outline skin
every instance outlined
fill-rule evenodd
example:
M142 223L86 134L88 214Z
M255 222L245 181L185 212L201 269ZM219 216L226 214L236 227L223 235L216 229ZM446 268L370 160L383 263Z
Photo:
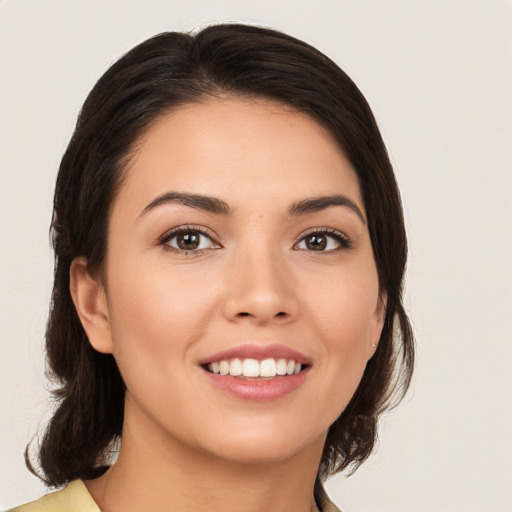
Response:
M71 292L80 317L94 349L114 355L127 386L123 440L118 460L105 475L86 484L103 512L146 510L213 510L262 511L314 511L313 486L328 429L350 401L378 341L383 323L385 300L381 295L359 185L355 172L329 133L307 116L271 102L257 99L218 98L184 106L162 117L148 130L126 171L126 177L113 204L109 226L107 255L101 281L88 273L86 259L77 258L71 268ZM214 353L246 343L262 344L279 343L299 351L313 362L300 388L276 400L256 401L230 396L212 384L198 362ZM173 202L144 211L151 202L169 190L217 197L232 209L231 215L221 215ZM362 220L353 209L342 205L294 216L285 215L295 201L340 193L360 208ZM177 250L176 239L161 239L171 229L182 225L206 228L212 237L202 237L200 250ZM325 250L312 250L305 235L328 228L350 239L350 248L329 235Z

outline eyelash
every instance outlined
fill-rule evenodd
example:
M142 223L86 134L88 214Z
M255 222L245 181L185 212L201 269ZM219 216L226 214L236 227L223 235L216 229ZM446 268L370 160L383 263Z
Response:
M221 248L220 244L215 241L216 237L212 231L200 226L188 225L174 228L168 231L158 239L158 244L163 246L168 250L176 253L180 253L186 255L199 255L205 250L211 249L196 249L188 250L175 248L169 245L170 240L181 234L194 233L204 236L211 240L212 244L217 245L214 249ZM309 237L313 235L322 235L335 240L338 245L335 249L330 249L326 251L319 251L309 250L309 252L331 253L337 251L344 250L348 250L352 248L352 240L345 234L337 230L330 228L314 228L301 235L297 242L294 243L294 248ZM308 251L308 249L297 249L304 250Z
M191 225L184 226L176 227L168 231L159 238L158 244L163 246L170 251L187 255L194 253L194 255L198 255L206 249L196 249L190 250L180 249L170 246L169 243L173 238L181 234L194 233L199 234L206 237L212 241L212 244L219 245L215 240L216 236L213 232L203 227ZM214 247L219 249L220 247Z
M305 240L308 237L314 235L322 235L333 239L340 245L336 248L325 251L316 251L312 250L309 252L322 252L329 253L342 250L347 250L352 248L353 244L352 240L345 234L337 230L330 228L314 228L305 233L301 235L299 239L294 245L294 247Z

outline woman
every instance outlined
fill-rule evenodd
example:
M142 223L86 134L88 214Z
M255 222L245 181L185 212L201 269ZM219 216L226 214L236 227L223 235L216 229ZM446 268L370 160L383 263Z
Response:
M321 481L338 471L357 468L374 449L378 416L404 394L411 379L414 341L401 299L406 253L406 239L398 190L386 150L369 107L355 85L332 61L307 44L273 30L240 25L216 25L192 34L163 33L134 48L104 73L85 102L57 178L52 229L56 258L54 289L47 331L48 361L60 401L40 446L39 474L49 486L69 486L17 510L90 511L172 510L337 511L324 494Z

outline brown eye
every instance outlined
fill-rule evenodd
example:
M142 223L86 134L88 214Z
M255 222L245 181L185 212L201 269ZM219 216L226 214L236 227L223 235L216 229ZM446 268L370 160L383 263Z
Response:
M200 236L196 233L191 232L187 233L183 233L176 236L176 239L178 247L183 250L191 250L195 249L199 247L200 241Z
M341 249L351 249L351 240L344 234L336 230L318 230L305 235L295 247L296 249L309 251L322 252L329 252Z
M187 229L175 230L163 239L162 242L169 247L178 251L200 251L204 249L213 249L219 247L207 234L198 229Z
M319 234L314 234L308 236L304 238L306 246L309 250L320 251L324 250L327 246L327 241L326 236Z

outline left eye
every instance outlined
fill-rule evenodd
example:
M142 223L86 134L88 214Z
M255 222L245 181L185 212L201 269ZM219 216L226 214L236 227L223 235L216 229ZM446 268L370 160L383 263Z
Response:
M321 252L325 252L335 250L341 248L347 248L350 246L350 242L340 234L336 233L320 232L314 232L303 237L301 241L297 245L297 249Z
M197 230L181 230L183 231L176 232L170 235L165 242L166 244L175 249L185 251L189 251L207 249L216 247L216 246L210 237L203 233Z

